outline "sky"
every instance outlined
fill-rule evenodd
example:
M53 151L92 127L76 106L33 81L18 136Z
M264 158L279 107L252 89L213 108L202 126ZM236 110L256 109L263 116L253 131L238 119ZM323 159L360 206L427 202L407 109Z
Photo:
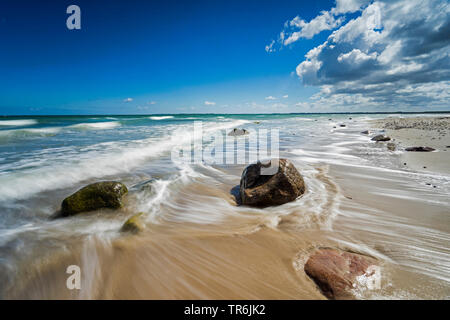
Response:
M450 3L445 0L351 0L307 1L222 0L196 1L167 0L161 1L45 0L1 0L0 5L0 115L220 113L326 112L423 111L450 111ZM77 5L81 12L81 29L68 30L66 22L70 15L66 11L70 5Z

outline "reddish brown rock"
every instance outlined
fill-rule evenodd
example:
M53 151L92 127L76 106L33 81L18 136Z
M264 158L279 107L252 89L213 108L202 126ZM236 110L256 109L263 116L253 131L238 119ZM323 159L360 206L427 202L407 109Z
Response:
M303 178L292 163L286 159L273 159L263 163L259 162L255 164L248 165L243 172L240 183L240 194L242 204L259 207L264 207L283 204L294 200L305 192L305 186Z
M369 266L378 264L376 260L370 257L355 253L334 249L318 249L311 255L305 265L304 269L306 273L318 286L323 294L330 299L350 299L354 297L350 291L354 286L356 278L366 273Z

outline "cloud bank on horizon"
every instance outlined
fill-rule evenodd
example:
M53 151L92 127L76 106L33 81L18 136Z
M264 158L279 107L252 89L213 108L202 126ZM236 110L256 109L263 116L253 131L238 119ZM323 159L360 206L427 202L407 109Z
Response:
M333 30L326 41L310 50L296 68L296 73L304 85L320 87L320 91L312 96L309 101L297 103L299 107L315 109L330 106L334 108L342 107L356 109L381 106L388 108L396 108L421 107L431 109L435 107L448 107L450 100L450 59L449 55L450 35L450 3L445 0L379 0L375 1L361 0L337 0L335 6L328 11L323 11L308 23L298 16L286 22L276 41L274 40L265 48L267 52L272 53L285 47L293 47L296 42L311 38L325 30ZM351 19L346 19L349 14L356 16Z

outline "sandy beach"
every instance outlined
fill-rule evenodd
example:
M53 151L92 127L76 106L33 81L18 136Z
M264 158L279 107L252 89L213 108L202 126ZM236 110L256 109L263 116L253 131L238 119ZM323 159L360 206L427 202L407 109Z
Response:
M2 265L2 298L11 299L327 299L305 271L304 266L313 251L323 247L340 249L363 254L378 260L381 270L380 286L376 288L357 287L352 294L355 299L440 299L449 297L450 233L450 181L448 170L449 118L421 116L404 118L376 116L376 120L364 116L328 115L315 118L282 116L251 117L237 122L247 128L280 128L280 156L291 160L305 180L306 192L296 200L282 205L264 208L253 208L237 203L232 191L238 185L245 165L190 165L177 172L166 152L155 155L154 148L159 143L152 141L148 152L139 141L135 151L126 143L126 162L130 165L130 154L145 159L126 171L115 147L107 158L102 157L108 150L101 149L102 155L83 154L82 159L95 159L96 167L111 171L107 176L124 182L129 188L124 207L118 210L100 209L90 214L54 220L48 218L60 208L62 199L88 183L98 181L96 177L75 181L68 186L35 192L30 185L30 198L22 201L18 212L12 199L6 213L27 212L41 218L31 224L28 217L24 226L3 234L1 250L8 263ZM145 229L137 235L119 232L124 221L138 212L144 212ZM80 266L83 273L81 290L71 291L66 288L66 267L73 264ZM43 167L39 169L55 182L75 176L60 175L57 167ZM403 149L411 146L429 146L435 148L434 152L407 152ZM89 167L83 162L73 162L72 172L87 174ZM388 134L393 140L386 142L375 142L370 139L377 134ZM10 185L23 178L27 171L16 177L12 175ZM174 121L171 117L160 120L146 120L160 123ZM212 118L212 127L227 120ZM387 143L396 143L396 151L387 150ZM164 136L160 146L168 147ZM237 121L225 122L232 128ZM368 129L372 131L369 135L360 133ZM47 186L44 182L37 187Z
M450 117L436 117L429 116L425 117L399 118L390 117L382 120L372 121L373 126L378 129L384 129L387 135L391 137L393 142L396 146L396 150L402 152L399 162L407 164L405 166L413 170L420 171L450 174ZM408 152L403 149L414 146L427 146L436 149L434 152Z

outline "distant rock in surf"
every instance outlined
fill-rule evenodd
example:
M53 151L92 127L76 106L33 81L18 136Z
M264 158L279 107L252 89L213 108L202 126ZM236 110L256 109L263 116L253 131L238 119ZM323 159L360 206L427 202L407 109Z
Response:
M234 128L233 130L228 133L228 136L240 136L245 135L250 133L245 129Z
M123 225L121 229L121 232L127 232L135 234L141 232L144 228L144 224L142 220L142 215L145 213L141 212L137 214L128 219Z
M358 277L364 276L371 277L375 271L369 267L377 265L377 261L373 258L363 255L336 249L324 248L318 250L311 255L304 266L305 273L314 281L325 296L330 299L350 299L354 298L351 291L357 284Z
M374 136L371 140L374 141L378 142L389 141L391 140L391 138L387 136L381 134L379 135Z
M338 126L342 127L346 127L346 125L345 124L341 124Z
M364 130L366 131L362 131L361 134L365 134L366 135L370 134L370 131L368 130Z
M127 188L123 183L112 181L108 181L104 182L99 182L91 184L79 190L75 193L63 200L61 208L61 216L65 217L102 208L109 208L116 209L122 206L121 198L128 192Z
M243 172L240 183L240 193L242 205L261 207L280 205L294 200L300 196L305 192L305 186L303 178L292 163L286 159L273 159L263 163L261 162L247 166Z
M396 146L395 143L387 143L387 149L391 151L395 151L396 150Z
M405 151L412 152L431 152L435 150L434 148L428 147L420 146L418 147L411 147L405 148Z

